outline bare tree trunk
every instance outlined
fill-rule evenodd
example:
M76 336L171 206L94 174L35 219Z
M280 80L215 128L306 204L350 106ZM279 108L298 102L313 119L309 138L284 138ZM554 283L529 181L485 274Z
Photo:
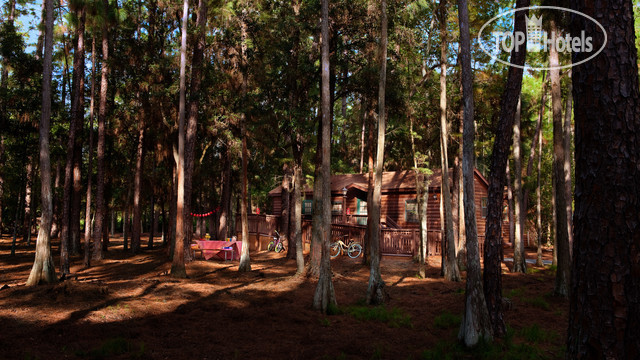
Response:
M524 248L523 230L524 230L524 216L523 212L527 210L522 208L522 182L521 143L520 129L521 115L521 100L519 99L514 119L513 132L513 150L515 173L515 181L514 190L515 194L514 201L514 208L515 228L513 248L514 250L514 261L513 272L526 273L526 262Z
M537 241L537 253L536 266L543 266L544 264L542 258L542 221L541 212L542 208L541 201L541 176L542 154L542 134L540 133L538 139L538 144L537 142L538 150L537 177L536 196L537 200L536 209L536 219ZM538 127L541 127L542 114L540 115ZM533 145L532 150L533 152Z
M359 173L362 174L364 170L363 166L364 166L365 143L366 123L367 116L366 116L368 104L367 106L367 100L366 96L363 96L361 103L362 122L361 139L360 163L359 168L360 169Z
M511 175L511 171L509 161L507 161L506 171L507 191L508 212L509 230L509 242L512 247L514 246L515 231L514 212L513 186Z
M15 256L16 246L17 240L18 224L20 219L21 207L23 202L23 198L24 192L23 194L22 186L19 191L18 197L15 210L15 213L13 225L13 234L12 239L11 252L10 254L12 257Z
M131 222L130 215L131 217L131 209L132 189L133 187L130 181L127 187L127 191L124 209L123 214L122 229L123 227L123 251L128 251L129 249L128 241L128 236L130 236Z
M567 224L567 228L570 256L571 260L571 253L573 246L573 226L572 191L571 168L572 157L571 148L571 122L573 113L572 108L573 99L572 94L572 83L569 82L567 91L567 95L564 124L564 144L564 175L566 202Z
M283 164L283 173L281 197L281 209L282 209L280 221L281 236L284 235L283 242L285 239L288 241L287 258L295 259L295 246L290 239L289 234L291 201L291 188L292 178L291 169L288 163Z
M637 325L640 320L640 278L638 274L640 254L640 225L638 214L640 199L640 139L638 135L640 128L640 103L637 50L634 33L634 10L636 2L615 0L599 0L588 2L571 0L571 7L596 19L610 38L603 47L603 34L595 23L585 18L572 17L571 34L578 33L583 28L587 37L593 37L594 49L603 48L602 54L572 69L575 106L576 187L575 194L575 236L567 343L567 359L626 359L639 358L640 344L637 335ZM574 63L588 58L588 53L573 53ZM564 212L559 203L558 212ZM606 8L613 11L598 11Z
M69 244L71 254L78 255L80 246L80 222L81 200L82 181L81 177L82 157L82 145L79 138L82 131L84 118L85 58L84 33L85 29L85 11L84 6L80 5L75 11L78 21L76 27L74 56L73 59L73 82L69 139L67 150L72 153L67 155L67 162L72 161L72 164L66 164L65 171L65 190L67 190L67 167L72 166L72 179L68 179L73 183L69 185L70 195L70 203L68 223L70 234ZM69 272L68 257L63 267L66 274Z
M473 76L471 66L471 56L468 6L466 0L458 0L458 14L460 30L460 60L462 76L464 111L463 158L463 175L466 241L467 247L467 278L465 296L465 308L458 337L466 346L474 346L482 339L488 340L492 339L491 324L484 296L477 236L477 229L474 198L474 165L475 161L474 144L475 135L473 89Z
M197 31L195 35L195 41L192 58L192 72L190 86L190 93L189 110L185 141L186 145L185 154L185 193L184 216L187 219L185 223L187 227L184 231L187 236L188 241L184 243L185 249L185 261L191 261L190 241L192 232L191 202L192 196L194 164L195 160L195 146L197 134L197 130L198 116L200 104L200 91L202 75L202 66L204 54L205 42L206 14L206 1L199 0L198 11L196 23Z
M74 149L73 180L72 199L70 217L70 251L71 255L79 255L81 238L80 233L80 223L82 196L81 192L83 187L82 182L82 176L81 172L82 168L82 145L79 140L77 145ZM82 130L82 123L84 119L84 111L81 111L82 113L80 118L77 123L78 128L76 133L81 134ZM83 110L84 110L84 98L83 100Z
M502 273L501 262L503 257L502 238L502 217L503 195L506 173L506 166L509 155L513 132L513 120L517 111L517 106L522 86L523 68L509 67L507 82L501 98L499 120L492 152L489 176L489 182L484 255L484 266L483 279L485 295L493 329L493 335L500 338L505 334L506 330L502 308ZM516 65L523 66L526 58L526 46L513 46L510 63ZM516 32L526 33L526 16L528 16L528 10L521 10L514 14L515 28ZM516 0L516 8L524 8L529 6L530 0Z
M531 149L527 165L526 176L528 178L532 176L533 172L533 163L535 160L535 156L536 152L535 149L539 139L542 137L542 123L544 115L546 103L546 93L547 89L546 74L546 70L543 74L542 81L543 85L541 93L539 114L537 122L536 129L531 145ZM530 193L529 187L525 187L524 191L523 202L523 209L528 209Z
M565 155L564 153L563 126L561 96L561 89L559 69L552 69L559 65L558 53L554 45L550 47L549 63L551 68L550 72L553 119L554 171L555 176L554 180L555 184L556 212L557 233L556 242L558 246L558 264L554 292L558 296L565 297L569 297L570 267L570 255L567 222L565 180L564 161ZM555 20L550 21L552 37L559 33L556 28Z
M95 35L92 41L92 63L91 84L90 107L89 141L88 167L87 184L86 205L85 210L84 247L84 259L83 263L85 268L89 268L91 265L90 261L91 247L91 212L92 194L93 164L93 123L94 125L95 91L96 65L96 58Z
M460 119L459 132L461 135L459 143L459 150L458 148L459 155L456 159L456 167L459 167L457 174L458 179L457 182L458 186L453 191L458 193L458 238L457 259L458 265L460 269L466 269L467 266L466 261L467 260L466 245L464 208L463 174L462 168L463 156L463 146L462 135L464 132L464 102L462 102Z
M371 220L373 220L370 242L370 274L366 297L367 304L374 305L384 304L388 299L384 281L382 279L380 271L380 263L381 255L380 251L381 235L380 225L381 203L381 191L384 166L384 154L386 123L385 90L386 92L387 44L388 39L387 30L388 26L387 13L387 5L386 0L381 0L381 31L380 52L380 65L378 101L378 126L377 145L374 187L373 191Z
M331 192L330 183L331 171L330 167L331 141L331 113L330 109L331 103L330 87L329 30L329 0L321 0L321 37L322 41L321 50L321 105L322 113L321 130L322 140L320 168L316 173L317 177L314 184L314 198L315 202L313 218L313 242L321 244L321 256L319 276L313 299L313 308L323 313L327 313L337 306L332 279L332 274L329 253L331 218Z
M183 6L180 57L181 55L180 67L180 84L179 107L179 122L177 176L178 179L176 217L176 237L171 272L171 276L177 278L186 278L187 276L185 265L185 244L187 241L185 231L184 207L185 199L185 117L186 99L185 100L186 75L187 28L188 18L189 4L188 0L183 0Z
M154 231L155 231L156 224L155 219L156 221L155 201L155 197L153 191L153 189L151 189L152 193L151 192L150 207L150 226L149 230L148 249L153 249L153 239L155 235Z
M242 85L243 107L241 115L242 149L242 173L241 194L242 198L241 205L242 249L240 262L238 272L244 272L251 271L249 247L248 210L248 173L247 165L248 161L247 138L247 130L246 107L247 82L248 78L247 71L247 37L246 10L242 10L241 31L242 41L241 46L242 68Z
M0 237L2 236L4 228L3 225L3 214L2 210L4 191L4 178L3 176L4 170L0 168ZM4 155L5 149L5 136L0 134L0 163L5 163ZM3 81L7 75L3 74L2 79ZM3 68L3 72L4 70L6 68Z
M427 174L418 167L418 163L415 143L414 128L415 117L414 117L412 109L409 109L411 146L414 164L414 169L416 181L416 198L419 222L420 224L420 238L418 248L418 276L423 279L426 278L426 267L428 240L427 204L428 198L428 179Z
M27 246L31 246L31 235L32 213L32 198L33 172L33 159L29 155L27 159L26 170L25 195L24 209L23 228L24 234L23 239Z
M168 249L169 251L168 253L170 258L173 259L174 250L176 241L176 234L177 212L177 205L178 173L178 168L179 160L178 155L177 144L174 143L172 147L172 153L174 161L172 163L172 170L171 197L169 209L169 218L168 227L169 241L170 245Z
M367 197L367 232L363 252L363 264L370 265L371 241L374 236L373 233L374 231L372 227L375 220L372 209L373 205L374 175L374 158L377 150L376 147L376 142L374 141L376 128L377 126L375 119L375 112L372 107L368 115L369 119L369 127L368 142L369 146L368 159L368 183L367 190L368 188Z
M50 234L52 218L52 199L50 157L49 147L51 112L51 88L53 41L53 0L44 0L46 7L46 28L45 55L43 64L42 97L42 110L39 131L40 168L41 172L41 207L42 211L40 227L36 246L35 259L26 286L34 286L43 283L55 283L57 280L51 251Z
M100 98L98 120L97 168L96 201L96 213L94 225L93 240L93 249L92 256L94 260L99 260L103 259L103 247L101 242L102 238L103 225L105 214L105 152L105 140L107 108L107 92L109 69L109 50L108 39L109 35L107 22L105 21L102 27L102 62L101 79ZM103 0L105 15L109 10L108 0Z
M447 281L460 281L461 279L456 259L455 248L455 243L452 214L451 198L448 165L448 138L447 103L446 77L447 65L447 43L446 39L447 33L447 5L446 1L440 1L440 24L441 46L440 98L440 132L441 162L442 175L441 194L444 210L444 219L445 229L443 242L446 242L446 252L444 255L444 276Z
M292 143L293 147L294 163L292 189L291 224L291 234L292 232L291 242L295 242L296 252L296 275L302 275L305 269L304 258L304 246L302 236L302 200L301 196L304 189L304 183L302 171L302 154L303 152L300 133L296 132L296 140Z
M2 205L3 201L2 201L4 193L4 178L3 176L4 170L0 168L0 237L2 234L4 229L3 226ZM4 90L7 88L8 68L7 60L3 59L0 82L0 90ZM9 0L9 15L7 20L7 24L14 25L15 9L15 0ZM5 149L5 136L3 133L0 137L0 163L5 163L4 155ZM6 108L4 100L0 106L0 110L2 113L6 113Z
M141 214L142 208L141 199L142 173L144 166L144 160L145 156L144 145L145 131L146 127L145 122L147 114L146 111L147 107L144 105L148 102L146 100L142 100L145 104L141 106L137 114L138 118L138 129L134 179L133 196L133 219L131 239L131 250L133 254L137 254L140 250L141 244ZM138 93L136 98L141 99L144 95Z
M231 184L232 180L231 163L231 154L229 146L225 144L225 149L223 153L223 170L222 179L221 200L220 213L218 226L217 239L223 240L228 237L228 227L231 203Z

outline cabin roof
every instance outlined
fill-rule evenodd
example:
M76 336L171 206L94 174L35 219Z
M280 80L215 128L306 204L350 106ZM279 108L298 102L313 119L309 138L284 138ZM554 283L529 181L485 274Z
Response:
M412 170L406 170L404 171L389 171L383 173L382 188L382 192L403 191L415 191L415 172ZM368 188L368 181L369 177L368 174L353 174L331 175L331 189L332 193L341 193L343 188L351 189L354 188L366 192ZM442 173L441 169L436 169L429 178L430 180L429 186L432 188L440 188L441 184ZM280 185L269 192L269 196L280 196L282 189ZM475 175L488 187L488 182L476 168ZM305 189L305 193L312 193L313 189L307 185ZM449 169L449 176L452 177L452 169Z

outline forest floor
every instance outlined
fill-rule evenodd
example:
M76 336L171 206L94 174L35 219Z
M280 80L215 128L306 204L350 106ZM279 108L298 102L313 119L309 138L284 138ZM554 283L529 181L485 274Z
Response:
M505 338L473 350L464 350L456 341L463 306L465 282L446 282L439 276L439 258L431 258L427 279L417 278L417 263L406 258L383 257L382 273L390 298L387 307L370 308L362 305L370 271L357 260L341 257L332 260L333 280L339 307L334 315L324 316L310 308L316 281L309 278L293 277L296 262L273 252L251 253L252 272L238 273L238 262L196 260L186 265L189 279L179 280L169 277L170 263L162 247L133 256L122 251L122 238L113 238L105 260L94 263L90 269L83 269L81 257L72 257L71 278L57 284L29 288L24 286L34 259L34 247L19 243L15 256L10 257L11 237L0 237L0 335L0 359L363 359L564 359L568 311L568 301L552 297L554 278L554 269L529 266L529 274L510 274L503 262L503 294L512 301L512 308L504 313L509 332ZM58 244L54 242L53 251L56 266L59 259ZM535 249L527 249L527 258L535 259ZM551 259L551 251L544 252L545 259ZM506 247L504 257L513 257Z

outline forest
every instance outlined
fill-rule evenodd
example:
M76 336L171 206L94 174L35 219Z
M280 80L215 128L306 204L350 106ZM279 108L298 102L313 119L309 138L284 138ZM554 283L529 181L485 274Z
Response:
M640 2L628 0L395 0L179 0L4 0L0 8L0 318L5 325L0 340L6 358L292 358L553 359L640 358L640 344L633 326L640 322L640 120L639 52ZM393 174L411 174L410 183L391 178Z

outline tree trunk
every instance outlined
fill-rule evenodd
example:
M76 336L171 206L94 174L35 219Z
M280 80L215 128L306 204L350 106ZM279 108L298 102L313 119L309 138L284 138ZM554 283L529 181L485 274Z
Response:
M89 133L89 145L87 183L87 188L85 212L84 247L84 259L83 264L85 268L89 268L91 265L90 261L91 247L91 212L92 194L93 164L93 128L94 120L95 96L96 58L95 35L92 40L92 64L91 83L90 106L90 122L88 131Z
M366 114L368 105L367 104L367 99L364 95L361 102L362 124L361 137L360 162L359 169L360 169L359 173L363 175L364 167L363 169L364 164L365 144L366 122L367 118Z
M130 182L127 187L127 191L124 209L123 214L122 228L123 234L123 249L125 252L129 250L128 239L129 234L130 236L131 222L130 218L131 214L131 205L132 191L133 187Z
M372 107L369 112L368 116L369 120L369 127L368 142L369 146L368 159L368 164L367 205L366 203L367 211L367 232L363 252L363 265L370 265L371 241L374 236L372 226L375 221L372 210L373 204L374 176L374 160L376 153L375 133L377 126L375 119L375 112Z
M316 173L316 179L314 185L313 242L321 244L321 256L318 281L313 298L313 308L326 314L337 306L332 279L332 274L329 254L331 219L331 195L330 180L331 172L330 165L331 143L331 114L330 110L331 104L330 86L329 31L329 0L321 0L321 105L322 113L321 130L322 140L320 168Z
M291 218L291 232L292 236L290 241L295 243L296 253L296 275L302 275L305 269L304 258L304 246L302 236L302 191L304 191L304 183L302 169L302 160L303 150L301 140L302 136L298 131L296 134L296 140L292 143L293 147L294 165L293 172Z
M491 324L484 296L477 236L474 196L474 166L475 160L474 145L475 135L473 89L473 75L471 67L471 56L468 6L466 0L458 0L458 13L460 32L460 58L464 107L463 162L463 175L465 218L465 224L467 251L467 278L465 296L465 308L458 337L466 346L474 346L482 339L488 340L492 339Z
M242 157L241 208L242 245L241 257L238 272L244 272L251 271L249 247L248 210L248 171L247 167L248 163L247 136L246 101L248 76L247 59L247 35L246 10L243 10L241 24L241 35L242 39L241 46L242 74L242 105L243 107L241 115Z
M536 219L537 241L537 253L536 266L543 266L544 264L542 258L542 219L541 212L542 208L541 201L541 176L542 154L542 135L540 132L537 140L538 152L537 175L536 198L537 198L536 211ZM538 128L540 128L542 119L542 112L539 118ZM534 146L537 144L531 144ZM533 152L533 146L532 147Z
M378 126L377 145L374 187L373 191L371 220L373 220L370 242L370 274L366 297L367 304L372 305L378 305L383 304L388 300L388 295L380 271L380 263L381 255L380 251L381 235L380 225L381 203L381 192L384 167L384 154L386 123L385 90L386 92L387 44L388 39L387 30L388 26L387 13L387 5L386 0L381 0L381 21L380 64L378 103Z
M467 267L466 261L467 257L466 248L464 209L463 173L462 169L463 157L463 144L462 135L464 132L464 102L461 102L461 110L459 130L460 136L459 147L458 151L459 155L456 159L456 167L458 168L457 175L457 186L453 191L458 193L458 209L457 207L458 215L458 239L457 258L459 269L466 269Z
M557 232L556 243L558 247L558 264L554 292L558 296L565 297L569 297L570 267L570 254L567 224L566 199L565 180L564 163L565 161L563 133L564 130L563 125L561 97L561 89L559 69L552 69L559 66L558 53L553 45L550 48L549 63L551 68L550 73L553 120L553 146L554 150L553 169L554 173L556 213ZM555 22L550 20L552 38L558 33Z
M571 168L572 157L571 152L571 122L573 113L572 108L573 99L572 94L572 85L569 81L567 92L567 96L565 114L563 135L564 137L564 172L565 177L564 180L565 186L566 206L567 228L570 256L571 259L571 253L573 242L573 226L572 191Z
M526 273L526 262L524 248L524 243L523 234L525 213L526 209L522 208L522 174L521 151L521 138L520 133L521 111L521 101L519 98L513 126L513 151L515 172L514 199L514 220L515 220L513 249L514 251L514 260L513 272Z
M502 309L502 293L501 262L503 257L502 240L502 210L506 171L506 166L509 155L513 132L513 120L517 110L517 106L521 91L523 73L523 69L511 66L508 71L508 79L501 100L499 121L494 142L490 168L484 254L484 270L483 277L485 296L495 336L500 337L504 335L506 331ZM523 66L526 58L526 46L513 47L510 63ZM523 10L515 13L515 31L526 33L526 23L525 18L528 14L528 10ZM516 8L529 7L530 0L516 0Z
M447 33L447 5L446 1L440 1L440 25L441 47L440 97L440 130L441 165L442 173L441 196L443 203L444 211L445 237L442 242L446 242L446 252L444 255L444 276L447 281L460 281L461 279L456 259L455 250L455 243L452 214L451 198L448 165L448 135L447 106L446 74L447 68L447 43L446 39Z
M21 211L21 207L23 202L23 196L24 194L21 187L19 191L18 197L15 210L15 213L13 225L13 234L12 239L11 252L10 254L12 257L15 256L16 247L17 239L18 225L20 218Z
M286 239L288 243L287 258L294 259L296 255L295 250L295 244L293 244L289 237L290 216L291 202L291 190L292 176L290 167L288 163L283 164L283 173L281 197L281 207L282 211L280 221L281 236L283 236L282 241Z
M153 191L153 189L151 189L152 192L150 202L150 226L149 230L148 249L153 249L153 239L155 235L156 220L155 203L155 197Z
M640 99L632 1L598 0L588 3L572 0L571 7L592 17L604 27L609 39L600 55L573 69L573 89L575 130L576 166L575 176L574 257L571 279L570 305L567 348L567 359L634 359L640 357L640 343L637 336L637 325L640 320L640 278L638 274L640 254L640 223L637 218L640 205L640 145L638 134L640 127ZM603 40L602 31L592 22L585 18L572 17L571 34L579 33L583 28L587 37L593 37L593 49L600 49ZM573 53L574 63L587 58L592 54ZM596 9L612 9L605 12Z
M217 238L222 241L228 237L228 227L231 204L231 185L232 181L231 156L231 150L227 143L222 155L223 166L220 213L218 227Z
M148 101L141 99L146 96L138 93L136 97L144 102L137 113L138 119L138 127L136 155L134 180L133 195L133 218L131 240L131 250L133 254L137 254L140 250L141 244L141 217L142 207L141 200L142 174L144 167L144 157L145 159L144 143L145 131L146 127L145 122L147 114L146 112Z
M546 81L546 70L543 74L542 81L543 85L541 93L539 114L537 122L536 129L531 145L531 149L527 165L526 176L528 178L532 176L533 170L533 162L535 161L535 157L536 153L535 149L538 143L538 141L542 136L542 123L544 115L546 103L547 82ZM530 187L525 187L524 191L523 202L523 209L528 209L529 207Z
M71 255L79 255L80 251L80 222L81 210L82 196L81 192L83 187L81 169L82 171L82 145L80 140L74 149L73 164L73 182L72 197L70 217L70 251ZM84 118L84 100L83 98L82 112L81 117L77 122L78 130L77 128L78 137L82 130L82 125Z
M190 243L192 231L191 202L192 196L194 164L195 158L195 146L197 135L197 130L198 116L200 105L200 91L202 76L203 61L205 44L206 12L206 1L199 0L198 11L196 23L197 31L195 35L195 42L192 57L192 72L190 84L190 93L189 110L185 142L186 146L185 153L185 193L184 216L186 220L185 225L188 227L184 230L187 237L188 241L184 243L185 261L191 261Z
M32 213L32 196L33 174L33 160L30 155L27 159L26 170L25 195L24 209L23 228L24 233L23 240L29 248L31 245L31 235Z
M3 214L2 209L4 193L4 179L3 175L4 171L3 168L0 172L0 237L2 236L4 228L3 225ZM4 155L5 149L5 136L0 134L0 163L5 163ZM2 79L4 80L7 75L3 74ZM4 72L4 67L3 70Z
M509 231L509 242L512 247L514 246L515 234L514 210L513 187L513 181L512 183L510 164L508 160L507 163L506 170L507 192L508 211Z
M55 283L57 280L51 251L50 234L52 218L52 199L50 157L49 147L51 112L51 88L53 41L53 0L43 0L46 5L46 29L45 54L43 63L42 98L42 110L39 128L39 140L41 183L41 207L42 211L40 227L36 246L35 259L26 286L34 286L43 283Z
M107 92L109 69L109 50L108 39L109 37L107 21L102 24L102 60L101 79L100 98L98 120L97 168L96 195L96 213L94 225L93 242L93 249L92 256L94 260L99 260L103 259L103 247L101 242L102 238L103 224L105 216L105 154L105 140L107 108ZM108 14L109 10L108 0L103 0L105 14Z
M185 265L185 243L190 242L186 239L185 228L184 208L185 198L185 117L186 99L185 100L186 75L187 28L188 18L189 4L188 0L183 0L183 6L181 36L180 61L180 84L179 107L179 123L178 146L177 176L178 180L176 215L176 238L173 258L171 270L171 276L177 278L186 278L187 276Z

